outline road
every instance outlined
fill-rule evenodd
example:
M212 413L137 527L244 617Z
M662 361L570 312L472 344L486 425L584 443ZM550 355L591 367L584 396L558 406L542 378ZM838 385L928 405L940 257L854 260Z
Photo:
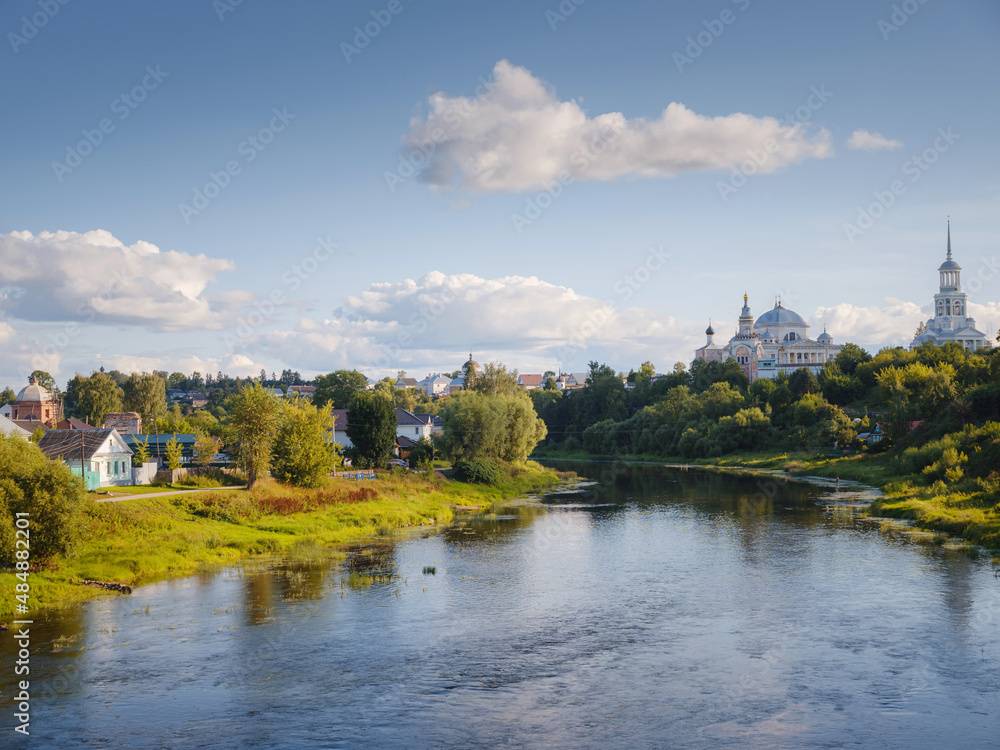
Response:
M187 494L199 492L208 492L232 490L245 489L245 486L225 486L227 487L207 488L203 488L188 490L171 490L160 492L135 494L131 494L109 497L101 497L96 500L98 502L117 502L132 499L159 497L165 496Z

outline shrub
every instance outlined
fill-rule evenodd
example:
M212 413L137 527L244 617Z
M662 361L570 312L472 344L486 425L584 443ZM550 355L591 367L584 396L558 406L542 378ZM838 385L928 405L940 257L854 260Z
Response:
M82 482L74 476L63 462L50 460L34 445L16 436L6 437L0 436L0 565L11 567L15 563L14 524L17 513L29 513L31 560L35 562L59 554L70 555L79 540L82 513L88 501Z
M506 478L506 474L499 462L492 459L469 459L455 462L453 477L462 482L495 486L503 482Z

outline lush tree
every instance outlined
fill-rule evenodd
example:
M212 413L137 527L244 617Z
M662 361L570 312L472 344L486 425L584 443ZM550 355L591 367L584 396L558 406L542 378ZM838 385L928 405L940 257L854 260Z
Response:
M423 436L411 450L408 458L409 464L412 469L432 469L435 456L435 450L433 442Z
M167 405L165 384L161 378L155 375L132 373L122 386L124 411L138 412L144 424L151 425L158 419L166 414Z
M140 466L150 461L150 457L148 439L143 439L135 441L135 449L133 455L133 464L136 466Z
M333 420L329 409L321 409L304 399L293 399L284 406L283 420L275 441L272 473L279 480L302 487L321 487L328 483L330 474L340 462L338 446L330 441L330 435L333 429Z
M44 388L54 395L59 395L59 389L55 380L48 372L37 369L30 374L29 378L34 377L36 380L38 385Z
M365 390L367 386L367 379L363 374L352 370L339 370L315 378L313 382L316 388L313 397L313 401L318 407L339 408L349 408L355 395Z
M16 513L30 514L30 540L31 562L38 562L56 555L71 555L85 528L82 512L89 502L81 480L73 475L65 463L48 459L36 446L16 436L0 436L0 567L17 567L19 571L27 571L29 561L17 558L15 540Z
M844 344L839 353L835 356L834 361L842 373L849 376L853 375L858 365L872 360L872 356L866 351L856 344L848 342Z
M217 446L216 442L212 437L205 435L201 435L196 439L194 447L194 463L201 466L208 466L217 452Z
M4 388L2 392L0 392L0 407L15 401L17 395L12 388L8 386Z
M167 461L167 467L171 470L176 470L182 467L182 448L177 439L176 434L166 443L165 450L165 454Z
M479 459L500 459L515 463L523 462L535 447L546 435L545 425L538 417L528 396L521 391L509 394L493 395L473 391L460 393L448 399L443 411L444 421L444 442L447 453L454 460Z
M483 372L477 375L472 389L480 393L497 396L516 393L522 390L518 385L518 370L509 370L501 363L488 363L483 367Z
M122 411L122 391L109 374L102 372L93 372L89 377L77 374L70 382L70 389L73 395L77 413L89 424L95 427L100 427L108 413Z
M397 420L392 400L383 393L363 390L357 393L348 408L346 432L354 446L345 452L354 465L364 468L384 467L395 446Z
M260 477L266 475L270 468L273 446L281 421L281 406L277 399L259 383L253 383L246 386L232 398L230 422L235 434L239 464L247 474L247 486L252 489Z
M789 388L796 399L808 394L817 393L820 391L820 385L817 379L809 369L803 368L798 368L790 375L788 383Z

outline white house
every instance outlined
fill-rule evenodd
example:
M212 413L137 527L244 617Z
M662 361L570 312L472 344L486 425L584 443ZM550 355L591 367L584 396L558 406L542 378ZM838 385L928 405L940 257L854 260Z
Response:
M416 442L423 438L430 439L433 427L432 420L424 418L433 415L416 415L404 409L398 408L395 410L397 421L396 437L406 437Z
M333 441L343 448L348 448L353 447L353 443L347 435L347 409L331 409L334 424Z
M418 385L428 397L439 395L447 392L452 381L449 377L439 374L427 375Z
M64 461L76 474L82 463L86 472L93 472L99 474L99 487L132 485L133 479L131 464L132 451L115 429L93 429L89 430L51 430L45 433L39 441L37 446L50 458Z

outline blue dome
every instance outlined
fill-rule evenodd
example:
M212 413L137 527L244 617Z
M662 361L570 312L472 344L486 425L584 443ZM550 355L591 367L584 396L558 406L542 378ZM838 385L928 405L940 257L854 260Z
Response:
M764 325L787 324L807 326L805 320L799 315L793 311L784 308L779 305L773 309L762 314L755 322L755 327Z
M824 330L824 332L823 333L819 335L818 340L821 341L826 341L831 340L833 339L832 335L831 335Z
M708 328L706 330L706 335L714 335L715 333L714 329L710 324Z
M938 270L950 270L952 269L957 270L961 270L961 266L953 260L947 260L942 263Z

